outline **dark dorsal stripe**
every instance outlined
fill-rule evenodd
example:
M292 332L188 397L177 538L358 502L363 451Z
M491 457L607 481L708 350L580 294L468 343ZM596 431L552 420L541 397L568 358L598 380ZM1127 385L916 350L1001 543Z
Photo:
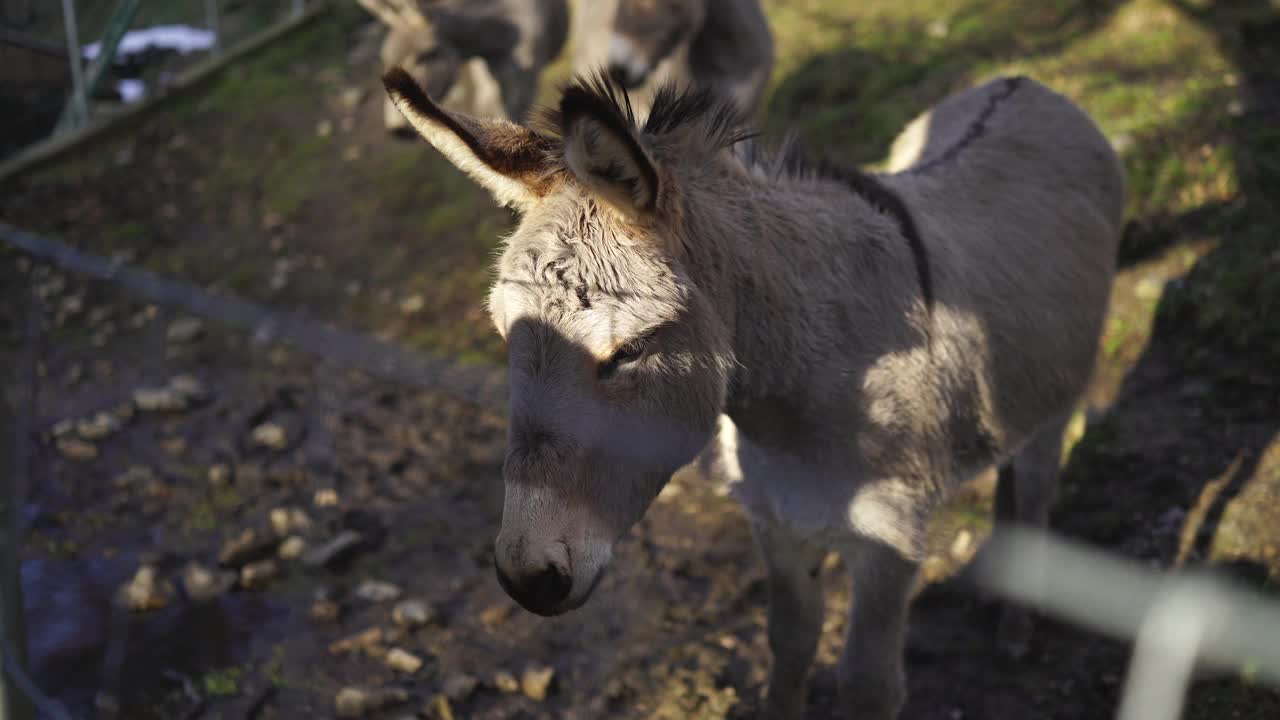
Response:
M855 169L845 168L827 168L823 174L844 183L855 193L872 205L894 218L907 241L912 254L918 280L927 311L932 314L934 303L934 291L929 256L909 209L899 195L874 176Z

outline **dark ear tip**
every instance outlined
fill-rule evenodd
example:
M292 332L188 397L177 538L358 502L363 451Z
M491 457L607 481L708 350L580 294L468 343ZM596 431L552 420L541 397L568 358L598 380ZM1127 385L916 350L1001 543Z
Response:
M406 70L398 66L393 66L385 71L382 76L382 82L386 91L390 94L408 97L425 96L425 93Z

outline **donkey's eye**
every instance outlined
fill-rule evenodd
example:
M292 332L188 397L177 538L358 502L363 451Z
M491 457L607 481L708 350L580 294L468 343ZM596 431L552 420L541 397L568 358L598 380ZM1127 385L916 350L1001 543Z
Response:
M601 379L607 379L615 374L617 370L638 360L643 354L648 342L648 337L631 340L622 346L607 360L598 365L598 374Z

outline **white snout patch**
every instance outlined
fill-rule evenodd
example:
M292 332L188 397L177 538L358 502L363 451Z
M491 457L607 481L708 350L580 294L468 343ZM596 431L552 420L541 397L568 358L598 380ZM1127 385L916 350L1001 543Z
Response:
M629 39L616 33L610 35L609 46L609 59L610 65L623 68L630 77L644 77L650 72L652 63L649 59L644 57Z

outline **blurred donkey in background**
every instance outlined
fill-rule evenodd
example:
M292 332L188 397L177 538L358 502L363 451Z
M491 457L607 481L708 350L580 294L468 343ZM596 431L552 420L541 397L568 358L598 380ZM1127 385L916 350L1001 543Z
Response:
M567 0L357 0L367 10L390 28L379 53L384 67L401 66L449 109L480 117L521 119L532 105L541 71L565 48L569 27L569 13ZM413 133L389 100L384 105L384 124L394 133Z

